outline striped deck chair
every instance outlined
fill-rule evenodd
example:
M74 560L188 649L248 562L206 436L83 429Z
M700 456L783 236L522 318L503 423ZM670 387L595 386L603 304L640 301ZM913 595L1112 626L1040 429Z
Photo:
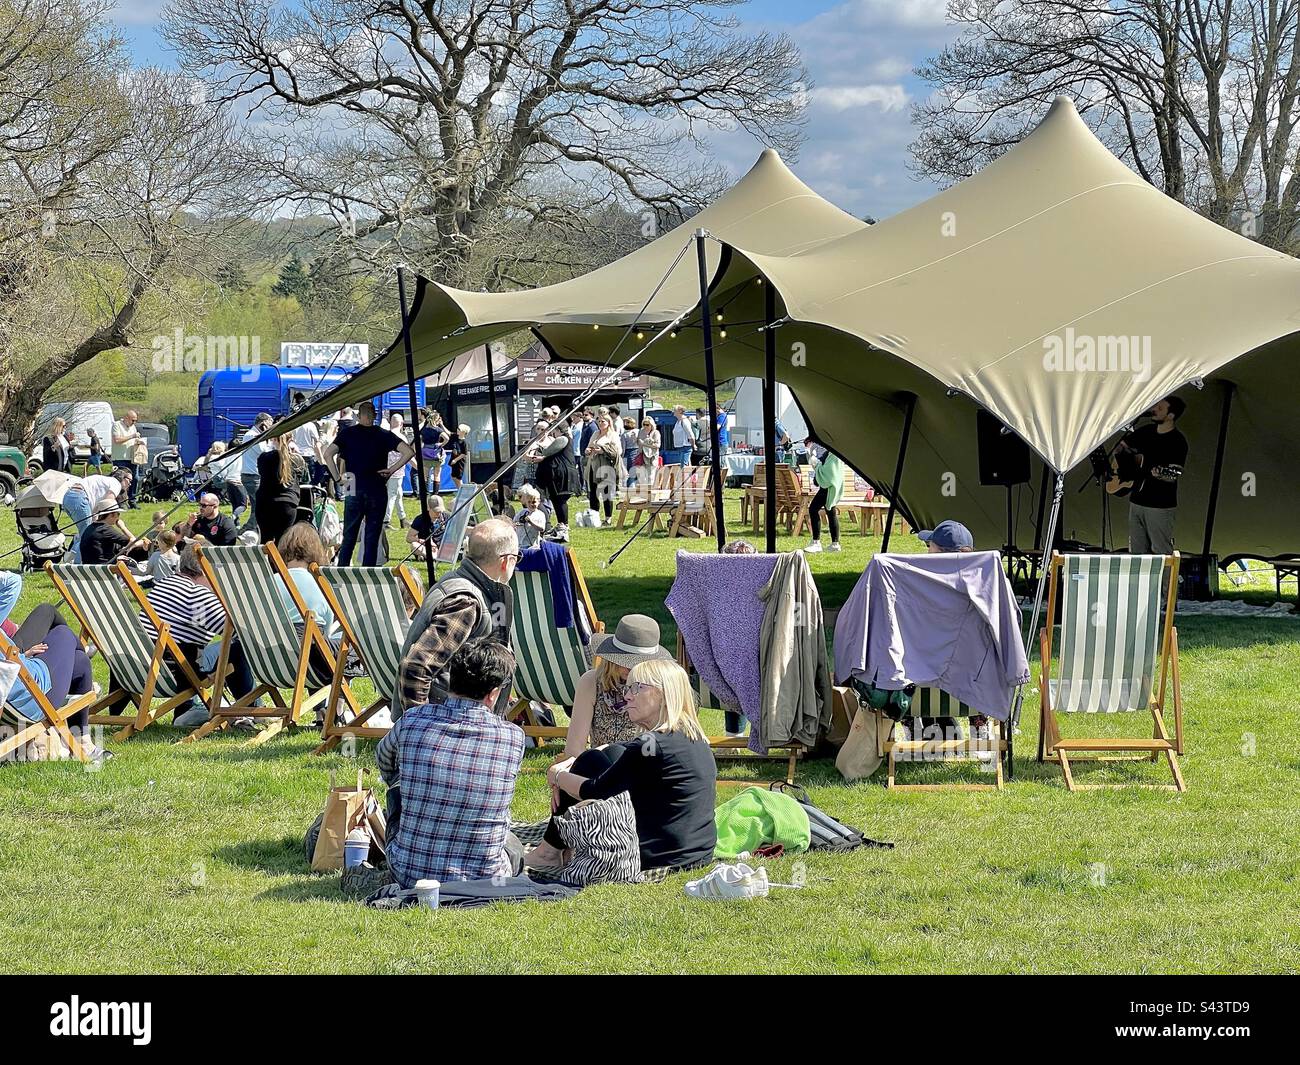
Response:
M321 567L313 563L310 568L342 631L343 641L338 652L322 736L323 742L312 753L321 754L335 747L345 736L379 738L389 729L365 724L381 709L396 706L401 652L410 621L403 588L418 605L423 595L417 580L406 567ZM349 649L355 648L376 690L376 701L349 720L339 700L346 683L344 669Z
M896 790L926 791L971 790L1001 790L1004 781L1002 759L1008 747L999 721L989 716L990 739L973 740L968 719L979 713L940 688L918 686L911 700L911 715L915 718L941 718L966 719L964 739L946 738L898 739L896 735L897 727L879 732L878 752L883 756L888 755L887 787ZM989 752L996 752L996 756L989 760L995 779L992 783L898 784L896 780L896 765L899 760L932 762L978 759Z
M14 689L24 685L32 694L43 716L41 720L31 721L6 703L0 707L0 759L4 759L16 750L20 750L47 733L52 733L61 739L73 757L82 762L89 762L89 754L81 742L72 732L67 723L68 718L93 704L98 697L95 691L74 697L61 708L55 708L27 669L21 662L18 648L0 631L0 657L18 666Z
M209 706L211 719L180 742L192 743L242 717L271 719L271 724L248 743L256 746L290 725L298 725L302 714L329 698L336 666L334 652L296 588L273 543L260 546L196 547L201 566L228 614L217 671L218 681ZM253 674L254 688L248 695L229 705L221 705L221 694L229 669L230 640L238 635ZM280 596L279 587L285 586L306 624L301 638ZM346 684L340 693L356 715L361 709ZM327 666L322 670L315 669L310 652L316 647ZM263 695L269 696L274 706L262 707L254 704ZM282 688L293 693L287 704L281 693Z
M806 748L801 744L793 742L769 748L765 754L759 754L749 750L747 737L709 737L708 741L716 759L741 761L758 760L786 761L785 780L792 786L795 782L796 763L806 754ZM687 671L698 708L722 711L726 709L695 670L691 663L680 631L677 637L677 661ZM719 785L762 785L762 781L747 781L720 779Z
M1144 785L1186 791L1178 759L1183 752L1182 706L1175 613L1179 555L1063 555L1052 553L1046 625L1040 633L1041 701L1040 761L1055 754L1070 791L1126 785L1079 785L1074 782L1070 759L1077 752L1118 752L1108 759L1099 755L1089 760L1168 759L1174 784ZM1108 714L1146 711L1153 716L1154 738L1063 738L1058 725L1057 714ZM1052 622L1060 602L1060 644L1057 650L1056 675L1052 675L1053 631ZM1171 741L1165 724L1166 694L1171 685L1175 738Z
M571 710L578 680L593 665L579 625L562 629L555 626L555 610L549 575L545 571L524 573L516 570L511 585L514 601L511 631L511 642L516 662L514 681L515 701L507 715L508 719L519 721L526 735L540 740L567 738L567 726L540 724L531 703L535 702L562 709L567 713ZM576 610L584 610L592 632L604 632L604 624L599 621L575 554L570 548L567 552Z
M100 698L90 707L92 724L118 727L114 739L125 740L152 724L157 718L185 707L195 695L205 700L213 678L201 678L185 659L166 625L156 614L124 562L112 567L46 563L46 572L81 627L83 643L88 636L103 655L119 687ZM134 719L101 711L125 700L136 706ZM156 639L148 634L138 617L142 610L159 633ZM164 700L155 709L155 699Z

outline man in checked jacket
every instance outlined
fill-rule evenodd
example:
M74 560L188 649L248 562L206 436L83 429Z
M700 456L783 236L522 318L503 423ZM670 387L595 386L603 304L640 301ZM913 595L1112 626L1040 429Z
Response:
M468 641L489 636L509 648L513 601L509 585L519 558L518 537L510 521L495 517L476 526L469 535L463 562L428 590L404 640L399 670L400 706L395 710L394 719L413 707L435 702L449 695L447 666L453 654ZM509 699L510 685L505 686L495 708L502 713Z

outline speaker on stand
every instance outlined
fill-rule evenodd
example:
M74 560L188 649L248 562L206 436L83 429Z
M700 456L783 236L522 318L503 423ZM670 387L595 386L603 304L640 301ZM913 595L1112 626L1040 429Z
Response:
M979 475L980 484L984 486L1000 486L1006 488L1007 523L1007 536L1003 554L1011 555L1016 552L1012 489L1017 485L1029 483L1031 475L1030 449L1026 442L1006 428L996 417L981 409L977 411L977 432Z

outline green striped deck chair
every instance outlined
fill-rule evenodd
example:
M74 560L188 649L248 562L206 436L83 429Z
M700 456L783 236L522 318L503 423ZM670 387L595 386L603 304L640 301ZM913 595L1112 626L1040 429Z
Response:
M516 700L509 714L511 719L524 718L523 728L526 734L539 739L562 738L567 735L566 727L538 725L530 703L535 702L564 709L566 713L571 709L578 680L593 665L577 625L566 628L556 628L554 601L547 571L520 573L517 569L510 585L513 595L511 643L515 658L514 692Z
M334 652L303 601L273 543L260 546L196 547L202 568L225 607L228 619L217 675L224 680L228 672L228 655L231 638L237 636L248 660L255 688L233 704L221 705L221 688L215 688L210 706L211 719L181 742L194 742L240 717L271 719L269 725L249 743L256 746L290 725L298 724L303 713L325 701L330 694L336 665ZM301 637L281 597L280 589L285 586L306 623ZM360 711L348 687L341 692L356 713ZM311 650L315 647L326 666L320 669L312 660ZM275 705L268 707L254 705L265 694ZM287 704L281 693L284 689L292 692Z
M185 708L194 696L204 697L213 680L199 678L152 607L124 563L113 567L46 563L46 569L55 587L81 626L83 640L91 638L107 663L116 687L91 705L91 724L118 727L114 739L127 739L167 713ZM137 710L133 718L101 711L128 700ZM142 610L159 633L156 639L147 632L139 617ZM152 706L155 699L163 700L158 707Z
M366 724L379 710L396 705L398 697L398 676L402 647L410 622L403 588L418 606L422 595L417 581L406 567L320 567L314 564L310 568L344 635L338 655L320 744L313 753L322 754L339 744L345 736L379 738L389 729ZM376 701L351 718L339 701L345 685L344 668L350 648L355 648L376 691Z
M0 631L0 659L18 667L11 691L23 685L32 695L43 717L34 721L27 718L6 701L0 708L0 761L8 760L11 756L48 733L48 743L55 737L61 740L73 757L82 762L89 761L89 753L67 724L68 718L91 705L98 698L94 691L73 698L61 708L55 708L39 685L21 661L18 648Z
M988 717L989 740L975 740L969 719L980 713L938 687L918 687L912 696L910 716L917 719L950 719L962 727L962 735L938 735L940 727L937 721L920 730L913 726L913 735L920 731L921 738L896 738L897 727L881 731L880 755L888 755L887 788L899 790L928 791L1001 789L1003 785L1002 753L1007 749L1000 722ZM994 778L992 783L959 783L898 784L896 780L896 766L899 761L927 762L967 761L976 759L987 765Z
M806 752L802 744L792 743L769 748L767 752L762 754L749 750L747 736L725 736L709 737L709 743L716 759L722 759L739 761L758 760L786 761L786 781L794 785L796 765ZM677 661L687 672L698 709L721 711L727 710L693 667L680 632L677 637ZM761 782L720 779L719 785L747 785Z
M1077 752L1106 752L1112 760L1167 757L1174 782L1169 785L1151 785L1183 791L1185 787L1177 756L1182 754L1182 706L1176 631L1174 625L1179 555L1059 555L1052 555L1046 624L1040 635L1041 674L1040 681L1041 712L1040 759L1056 755L1069 789L1125 785L1076 785L1069 758ZM1112 714L1149 711L1153 720L1153 738L1063 738L1057 714ZM1171 741L1165 725L1166 692L1172 686L1175 738ZM1060 607L1060 645L1053 648L1053 620L1058 603Z

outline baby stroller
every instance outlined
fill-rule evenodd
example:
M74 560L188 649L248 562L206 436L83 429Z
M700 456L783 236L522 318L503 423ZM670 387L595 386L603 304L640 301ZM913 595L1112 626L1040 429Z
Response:
M161 450L153 459L143 475L140 491L144 499L162 502L179 501L186 497L185 471L178 448L173 446Z
M67 535L60 531L54 515L54 507L42 498L24 500L25 493L15 501L14 510L18 529L22 542L21 568L24 572L42 569L46 561L58 563L62 561L67 551L69 541Z

